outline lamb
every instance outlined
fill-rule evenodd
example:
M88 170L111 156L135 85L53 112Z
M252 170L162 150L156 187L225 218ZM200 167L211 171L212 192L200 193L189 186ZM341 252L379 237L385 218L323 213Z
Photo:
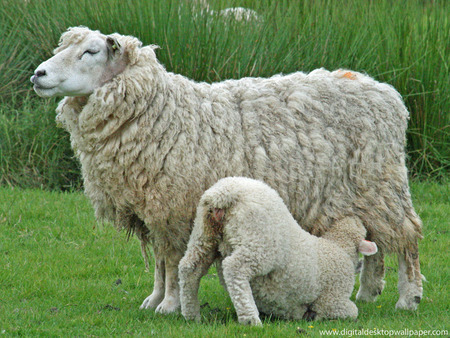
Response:
M298 225L276 191L262 182L247 178L237 177L223 178L205 192L199 203L195 222L186 253L179 265L181 307L183 316L187 319L200 319L200 308L197 296L200 280L215 260L220 261L224 283L236 310L239 322L244 324L261 325L258 310L266 314L289 319L356 318L358 313L356 305L349 299L353 290L355 265L358 260L358 251L366 255L373 255L378 251L375 243L364 240L366 231L361 222L357 222L352 218L344 219L338 222L320 238L311 235Z
M324 233L333 223L351 217L365 225L368 239L375 242L380 250L377 254L364 259L358 299L373 301L383 288L384 280L383 254L392 252L399 256L399 308L415 309L422 296L422 289L417 242L421 237L421 223L412 206L408 184L404 150L408 113L398 92L389 85L380 83L360 73L340 70L330 72L321 68L308 74L300 72L268 78L246 78L209 84L196 82L169 72L157 60L154 46L145 46L135 37L116 34L107 35L81 27L73 27L63 34L53 57L39 65L31 79L37 94L43 97L65 96L57 107L57 122L70 133L72 147L81 164L85 193L92 202L97 219L106 220L137 234L141 241L143 250L150 244L153 248L155 263L154 292L144 300L141 308L152 308L161 313L169 313L179 309L178 265L185 252L193 224L197 202L205 191L222 177L241 176L262 180L277 191L302 228L317 235Z

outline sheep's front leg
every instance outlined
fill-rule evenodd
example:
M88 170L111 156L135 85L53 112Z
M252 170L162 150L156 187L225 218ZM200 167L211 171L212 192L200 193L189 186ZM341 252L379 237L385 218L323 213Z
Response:
M174 251L166 253L165 260L165 295L163 301L156 307L156 312L166 314L174 312L178 310L180 306L179 290L178 277L178 266L180 261L182 257L182 253L172 250Z
M222 263L223 275L226 286L237 313L238 319L241 324L247 324L261 326L263 326L259 317L259 312L255 303L250 285L250 280L254 274L250 265L252 263L257 263L248 258L252 256L236 250L231 256L225 258Z
M198 291L201 278L205 275L217 256L217 251L214 245L208 246L207 244L199 244L188 247L188 249L181 261L179 265L180 291L181 311L186 320L200 320L200 305L198 299Z
M164 298L165 286L165 264L164 257L159 252L155 246L154 249L155 262L154 281L154 286L152 294L147 297L144 301L140 307L140 309L156 309L161 302Z
M384 277L385 273L384 264L384 257L383 253L379 251L378 253L372 256L364 256L364 260L360 277L360 287L356 296L356 299L359 301L374 302L379 294L380 295L383 289L385 284Z

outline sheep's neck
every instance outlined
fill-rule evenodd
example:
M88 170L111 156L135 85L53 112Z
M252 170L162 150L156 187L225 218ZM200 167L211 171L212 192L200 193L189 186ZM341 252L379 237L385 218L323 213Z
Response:
M68 99L68 103L73 107L74 107L76 112L80 113L84 107L87 103L89 98L89 96L74 96L76 97L71 97Z

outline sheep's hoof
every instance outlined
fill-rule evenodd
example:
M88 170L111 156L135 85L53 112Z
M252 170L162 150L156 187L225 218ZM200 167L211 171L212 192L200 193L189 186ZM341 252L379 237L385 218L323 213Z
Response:
M422 298L423 288L418 286L413 283L406 283L408 284L399 285L400 297L396 305L396 309L408 310L412 311L417 310L419 304Z
M157 307L162 301L164 297L164 294L157 293L153 293L145 299L140 307L141 311L143 309L156 309Z
M381 281L383 282L377 287L374 287L370 290L362 285L360 287L356 296L356 300L358 301L371 302L375 302L378 296L381 295L385 285L385 281Z
M400 298L396 305L396 309L406 310L413 311L417 310L419 304L421 300L421 298L420 296L417 296L406 299L407 298Z

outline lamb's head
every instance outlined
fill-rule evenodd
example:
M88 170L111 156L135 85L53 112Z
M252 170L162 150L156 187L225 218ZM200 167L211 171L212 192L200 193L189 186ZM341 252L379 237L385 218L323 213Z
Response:
M85 27L74 27L62 34L59 45L54 51L55 56L39 65L30 80L34 85L34 89L38 95L42 97L65 96L86 96L124 70L130 59L129 44L139 48L141 44L138 39L114 34L107 36L102 34L98 31L92 31Z
M366 256L368 256L376 254L378 252L378 248L375 242L369 241L364 239L360 241L358 248L358 252Z
M322 237L332 241L343 249L350 257L356 266L358 265L359 257L359 253L365 256L375 255L378 251L376 243L365 239L367 234L366 229L360 220L357 218L348 217L338 221L322 235Z

